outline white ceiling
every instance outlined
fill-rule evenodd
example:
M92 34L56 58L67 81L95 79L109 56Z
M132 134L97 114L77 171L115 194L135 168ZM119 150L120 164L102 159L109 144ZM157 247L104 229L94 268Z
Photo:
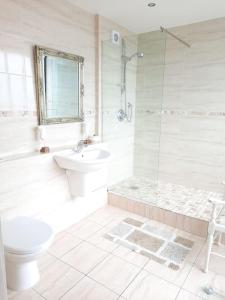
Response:
M99 14L111 19L130 30L136 33L146 32L159 29L160 25L167 27L172 27L221 17L225 17L225 0L148 0L75 0L69 0L78 6L94 14ZM156 7L150 8L146 5L150 2L154 2L158 5Z

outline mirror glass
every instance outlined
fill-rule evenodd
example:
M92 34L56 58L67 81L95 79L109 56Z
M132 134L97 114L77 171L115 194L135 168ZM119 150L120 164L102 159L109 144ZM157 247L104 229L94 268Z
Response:
M36 63L37 85L38 92L39 122L41 124L50 124L70 122L82 121L83 87L83 57L62 52L50 49L43 48L36 46Z

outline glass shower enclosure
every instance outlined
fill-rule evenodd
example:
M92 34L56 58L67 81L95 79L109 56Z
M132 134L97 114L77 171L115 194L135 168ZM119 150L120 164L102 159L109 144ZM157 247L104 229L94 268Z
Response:
M113 156L113 160L110 168L109 191L134 200L154 203L157 202L157 197L159 166L159 155L161 124L161 119L163 95L166 39L165 33L160 31L147 33L120 38L120 43L116 44L109 40L102 42L102 129L103 141L108 144Z

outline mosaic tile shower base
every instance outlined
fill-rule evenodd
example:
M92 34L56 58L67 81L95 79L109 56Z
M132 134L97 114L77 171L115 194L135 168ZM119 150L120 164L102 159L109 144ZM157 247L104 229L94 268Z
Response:
M129 249L147 257L176 271L180 269L181 265L185 259L192 249L194 242L181 236L177 236L172 230L170 231L167 229L162 228L156 225L152 225L151 221L141 222L131 218L127 218L110 230L104 237Z
M180 185L176 185L169 183L162 183L156 184L152 181L146 178L136 177L131 177L109 188L109 191L119 195L123 196L132 200L140 201L181 214L200 219L208 221L210 218L212 207L208 201L209 197L214 197L222 200L222 194L198 189L190 188Z

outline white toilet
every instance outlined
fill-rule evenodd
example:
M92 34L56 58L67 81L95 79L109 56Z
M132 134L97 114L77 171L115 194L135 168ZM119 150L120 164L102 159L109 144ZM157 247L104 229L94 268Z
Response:
M7 285L10 289L19 291L27 289L35 285L40 278L37 263L38 258L45 253L53 239L53 229L47 224L42 221L26 217L17 217L2 223L2 232L5 255Z

